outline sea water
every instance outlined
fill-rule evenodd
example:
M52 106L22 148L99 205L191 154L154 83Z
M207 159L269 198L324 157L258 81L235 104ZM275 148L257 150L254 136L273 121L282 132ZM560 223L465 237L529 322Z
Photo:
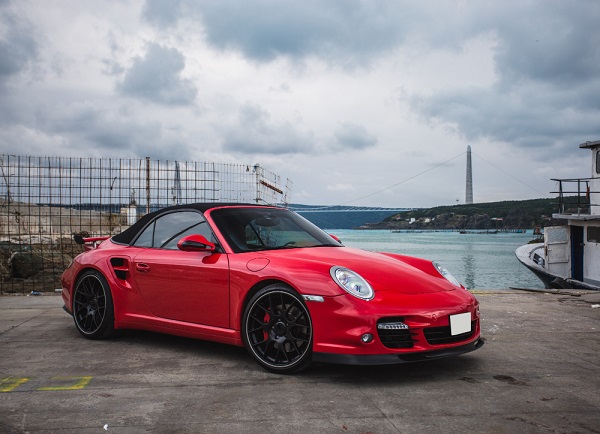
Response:
M506 289L510 287L529 288L543 288L542 282L516 259L515 249L527 243L533 238L533 233L511 233L499 232L494 234L481 232L462 234L458 232L392 232L388 230L328 230L328 232L339 237L346 246L372 251L380 251L404 254L437 261L446 268L468 289L487 290Z

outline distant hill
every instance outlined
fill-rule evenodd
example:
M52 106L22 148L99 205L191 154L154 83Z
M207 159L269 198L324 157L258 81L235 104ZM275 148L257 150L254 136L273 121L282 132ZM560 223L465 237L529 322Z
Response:
M290 204L289 208L295 211L322 229L351 229L361 227L371 223L375 223L380 222L388 217L397 214L397 210L371 207L361 207L321 206L294 204ZM405 209L410 211L410 208Z
M525 229L560 223L551 219L552 212L556 212L556 198L552 199L537 199L518 201L510 201L483 203L468 205L441 206L432 208L406 211L388 217L378 223L365 225L363 229L505 229Z

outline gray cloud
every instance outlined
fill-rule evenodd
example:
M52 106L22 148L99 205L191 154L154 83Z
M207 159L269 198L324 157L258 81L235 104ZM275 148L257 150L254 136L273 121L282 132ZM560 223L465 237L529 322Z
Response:
M591 136L599 133L597 115L600 105L600 33L596 29L600 16L600 3L593 0L583 0L574 4L559 1L512 3L459 4L455 2L438 2L434 5L385 0L376 2L340 1L323 2L310 0L303 2L264 0L241 4L233 0L199 3L182 0L179 14L199 17L203 24L208 44L220 50L234 50L253 60L261 62L281 57L300 59L316 56L332 64L351 65L366 64L410 42L413 50L443 50L460 51L470 39L485 35L495 41L494 61L497 80L493 87L477 89L465 84L464 88L438 91L429 96L412 95L412 108L430 122L450 126L469 140L488 138L518 145L539 146L543 143L569 141L577 128L580 135ZM350 147L365 145L337 130L336 141ZM146 16L164 11L165 3L148 2ZM157 23L172 25L176 20L176 14L170 9Z
M161 27L170 27L176 24L182 11L182 0L146 0L142 12L142 17L152 24Z
M232 122L226 123L217 128L223 137L223 150L246 154L283 154L306 153L311 152L314 147L314 137L309 133L303 132L289 122L285 121L278 122L271 120L270 114L259 106L251 104L246 104L239 110L237 119Z
M542 4L526 3L509 8L503 12L498 12L503 16L495 22L494 27L498 35L498 44L495 58L497 70L504 86L510 87L516 85L524 78L531 80L551 83L558 86L564 86L594 79L600 74L600 33L595 29L600 18L600 2L583 0L573 4L557 1L549 1Z
M351 123L344 123L335 131L335 136L339 149L360 150L374 146L378 142L377 137L370 134L368 132L364 126L358 125Z
M456 130L457 134L472 142L487 138L518 146L547 148L556 145L564 146L568 150L576 137L595 137L600 135L600 126L598 122L600 111L583 111L575 109L566 96L548 95L549 89L534 87L520 92L503 93L493 89L470 89L459 91L439 92L432 96L412 99L413 108L433 124L442 124ZM554 99L554 105L547 102Z
M470 141L474 141L486 138L524 147L551 147L558 152L570 152L573 142L600 136L600 33L595 29L600 18L600 2L582 1L575 4L551 1L543 3L525 3L507 8L486 11L486 15L480 17L495 34L496 46L494 59L497 79L493 86L482 88L468 86L434 92L430 95L412 95L412 108L431 123L445 125Z
M154 24L165 27L172 26L181 16L194 16L201 20L205 29L208 43L220 50L235 50L247 57L259 61L269 61L281 56L300 58L317 55L331 62L346 65L356 65L394 47L405 36L404 27L396 19L403 9L401 3L396 1L385 1L373 3L343 0L335 0L324 2L316 0L296 1L261 0L250 2L241 2L234 0L223 0L215 2L203 2L187 1L172 9L164 2L157 0L148 0L144 8L144 17Z
M116 2L99 9L88 3L55 2L49 15L43 2L0 2L0 149L13 152L62 153L170 158L201 158L254 161L269 160L281 165L281 171L296 171L298 189L323 202L340 200L342 189L358 197L379 189L397 174L429 163L432 154L442 160L464 149L467 142L482 156L497 155L494 163L528 173L539 185L559 171L567 177L578 175L583 167L575 144L600 138L600 30L600 4L595 0L529 0L525 2L440 0L433 3L408 0L355 0L307 1L275 0L238 1L148 0L141 9L136 2ZM357 184L342 176L338 182L332 170L343 159L346 171L359 170L366 157L379 170ZM503 197L524 195L520 184L511 190L495 181L487 184ZM441 203L464 186L463 167L456 187L444 182L447 191L434 193ZM147 51L126 62L123 58L145 42ZM476 84L456 75L470 64ZM407 197L391 192L386 201L393 199L406 206ZM202 70L185 67L192 57L202 62ZM337 184L338 192L328 198L324 185ZM391 162L392 151L401 151L406 158ZM399 108L391 103L401 93L403 98ZM301 167L318 167L307 177ZM449 155L441 155L438 142L443 142ZM202 86L202 108L198 101L198 86ZM418 153L408 144L421 142ZM379 152L355 153L376 147ZM479 60L486 68L478 72ZM458 65L448 65L456 57Z
M181 52L173 48L168 48L155 43L149 45L145 58L137 57L134 61L132 66L126 73L124 79L118 86L118 90L124 95L160 104L173 105L192 105L197 94L197 90L191 80L182 78L181 73L185 65L185 59Z
M125 72L124 68L119 62L115 60L117 54L119 50L119 45L116 38L115 34L111 31L107 36L107 42L111 52L111 56L100 60L105 67L103 71L106 75L119 75Z
M156 122L147 120L143 122L127 109L115 107L109 109L101 108L99 102L94 103L88 102L73 102L73 103L57 106L54 111L44 111L44 117L37 116L37 127L49 133L65 137L71 145L83 148L89 146L93 149L101 149L105 151L124 153L144 144L156 142L161 140L161 126Z
M373 146L378 142L377 137L369 133L364 126L351 123L342 123L334 133L334 142L327 145L318 146L318 140L313 133L304 131L297 125L289 121L272 119L271 114L258 105L247 103L240 108L236 118L229 122L225 122L217 128L219 133L223 138L223 150L246 154L268 154L272 155L295 154L302 154L311 155L343 150L353 151L366 149Z
M36 59L38 47L33 35L34 33L30 24L26 21L18 17L8 10L0 10L0 21L3 24L4 30L0 40L0 80L4 81L5 79L18 73L27 67L30 63ZM0 7L4 7L6 3L0 3Z
M143 110L143 104L128 102L119 104L111 100L75 100L72 95L64 95L65 101L56 102L50 94L37 95L35 91L22 96L26 103L11 95L7 103L19 116L14 116L6 123L2 122L2 134L0 134L0 149L15 153L32 152L33 149L48 148L37 152L45 154L66 153L76 156L96 155L115 156L150 156L154 158L172 159L175 154L179 158L188 158L190 154L190 143L186 139L185 134L177 130L178 125L175 121L168 124L159 116L152 116ZM9 109L4 107L4 99L0 97L0 119L4 121L3 114Z

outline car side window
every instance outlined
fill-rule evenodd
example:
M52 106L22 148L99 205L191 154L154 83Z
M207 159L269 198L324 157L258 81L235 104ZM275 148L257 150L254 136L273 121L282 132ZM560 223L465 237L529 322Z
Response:
M137 247L152 247L153 238L154 232L154 222L150 223L138 237L133 245Z
M167 214L158 218L141 233L134 245L140 247L150 247L177 250L177 244L179 240L188 235L197 234L205 236L209 241L214 242L214 238L210 229L204 218L200 213L192 211L180 211Z

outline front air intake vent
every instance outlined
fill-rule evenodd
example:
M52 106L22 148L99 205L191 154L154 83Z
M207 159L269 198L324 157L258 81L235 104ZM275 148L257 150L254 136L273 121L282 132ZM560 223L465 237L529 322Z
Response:
M409 326L404 323L404 319L399 317L393 318L382 318L377 323L377 331L380 341L385 347L394 349L405 348L413 348L413 343L412 336L410 332Z
M467 340L472 337L475 332L477 324L477 320L471 321L471 331L462 334L451 336L450 326L436 327L428 328L424 329L424 334L427 341L430 345L439 345L455 343Z

